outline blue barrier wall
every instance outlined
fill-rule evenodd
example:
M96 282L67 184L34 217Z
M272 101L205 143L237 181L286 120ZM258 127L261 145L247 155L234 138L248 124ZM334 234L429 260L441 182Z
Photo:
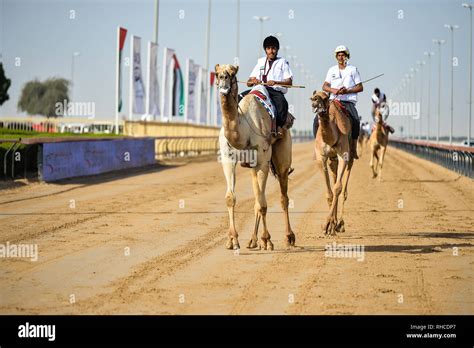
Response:
M65 142L44 143L42 146L42 152L39 159L39 171L40 179L46 181L53 181L80 176L84 176L98 174L118 170L149 165L155 163L155 156L154 139L148 138L141 138L137 139L131 139Z

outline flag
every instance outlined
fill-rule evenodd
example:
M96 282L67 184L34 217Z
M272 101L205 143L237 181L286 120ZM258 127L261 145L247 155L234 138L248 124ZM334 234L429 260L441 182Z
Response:
M183 75L177 57L175 53L173 56L173 87L172 92L173 90L172 99L173 100L172 107L172 116L180 117L184 116L184 88Z
M197 98L198 94L198 81L200 66L194 63L194 61L190 59L187 59L186 70L186 86L185 97L186 95L185 104L185 120L188 122L195 123L197 120L197 108L198 102Z
M141 41L140 37L132 36L132 42L131 51L133 59L132 68L130 72L130 88L131 98L130 119L132 119L133 114L138 114L143 115L145 112L145 88L142 76L141 56L141 52L140 47Z
M117 97L118 103L118 111L119 113L122 109L123 104L122 97L122 76L121 72L122 58L122 54L126 37L127 31L127 29L119 27L118 58L118 99Z
M208 93L208 85L209 80L207 72L207 70L201 67L200 76L200 124L207 124L207 111L208 107L207 103Z
M148 75L147 81L148 85L148 91L147 95L148 99L147 106L147 115L152 115L154 120L160 115L159 98L159 87L157 73L157 66L158 44L149 41L148 46L148 67L147 71Z
M162 121L167 121L171 118L172 112L172 106L171 102L173 93L171 92L173 87L171 70L173 66L173 62L174 50L164 47L163 65L162 82L163 85L161 95L161 117Z

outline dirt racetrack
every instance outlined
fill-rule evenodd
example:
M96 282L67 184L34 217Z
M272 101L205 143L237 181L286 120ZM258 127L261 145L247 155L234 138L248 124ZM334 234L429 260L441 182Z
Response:
M323 177L316 169L311 143L295 144L293 150L295 171L291 176L289 195L293 202L290 214L297 247L287 250L284 246L284 224L277 181L270 176L267 189L269 231L275 246L274 252L244 249L253 228L253 197L250 174L247 169L238 167L236 221L241 247L239 255L224 248L228 224L228 216L224 198L225 182L220 165L215 158L152 168L132 172L72 180L57 184L34 183L19 187L7 187L0 191L0 244L38 244L39 258L36 262L23 258L0 258L0 314L474 314L474 185L472 180L393 148L389 147L384 168L384 179L381 183L371 178L367 151L355 164L351 178L345 217L347 231L334 238L323 238L320 226L327 213ZM364 246L363 259L326 257L325 246L332 243Z

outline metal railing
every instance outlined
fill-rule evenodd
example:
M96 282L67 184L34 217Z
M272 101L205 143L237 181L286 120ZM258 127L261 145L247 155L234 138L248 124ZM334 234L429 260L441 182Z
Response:
M196 156L206 154L212 154L217 153L219 146L218 136L178 136L176 137L154 137L155 141L155 155L157 159L167 158L181 156Z
M417 156L441 165L446 168L471 178L474 178L474 148L465 146L456 146L440 144L423 141L394 139L390 139L389 144L394 147L411 153Z

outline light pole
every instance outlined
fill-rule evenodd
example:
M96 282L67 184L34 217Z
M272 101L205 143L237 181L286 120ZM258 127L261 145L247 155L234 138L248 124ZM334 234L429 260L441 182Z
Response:
M237 16L236 22L237 20L236 42L236 56L237 60L236 64L240 65L240 0L237 0L237 13L236 18Z
M76 57L80 56L80 52L74 52L72 55L71 72L71 100L73 100L74 80L74 69L75 57Z
M254 16L253 19L258 20L260 23L260 44L258 45L262 45L263 39L263 22L271 19L270 18L269 16ZM260 57L260 54L258 54L257 58ZM259 51L260 53L260 49L259 47Z
M206 34L205 55L205 65L206 73L209 74L209 61L210 41L210 36L211 16L211 0L208 0L208 7L207 26Z
M157 44L158 44L158 34L159 16L159 0L155 0L155 7L154 26L154 43Z
M450 129L449 142L450 146L452 144L453 130L453 109L454 89L453 81L454 79L454 68L453 64L454 56L454 30L459 28L459 26L457 25L453 25L445 24L444 26L451 31L451 108L450 125Z
M445 40L441 39L433 39L433 43L438 45L438 70L439 68L438 75L438 107L437 128L437 134L436 139L437 143L439 143L440 131L440 125L441 105L441 45L445 43Z
M430 137L430 117L431 119L430 110L430 103L431 97L430 99L431 89L431 58L434 54L434 52L424 52L424 53L428 58L428 88L427 113L427 129L426 140L429 141Z
M418 71L419 70L415 68L411 68L410 70L411 72L411 76L410 76L413 81L412 88L413 86L413 98L415 104L417 100L416 93L416 74ZM414 115L412 115L412 120L410 120L410 137L415 137L415 122ZM413 130L412 128L413 126Z
M410 97L410 82L411 78L409 73L408 73L406 74L405 75L405 79L406 83L405 85L406 87L405 92L405 96L404 96L409 103ZM404 137L408 136L409 123L409 119L408 119L403 122L405 130Z
M425 61L418 61L416 62L420 67L420 80L421 84L420 95L420 107L419 124L419 128L418 139L421 140L422 134L422 124L423 104L423 92L424 88L423 81L423 66L426 64Z
M471 126L472 106L472 62L473 58L472 53L472 43L473 39L472 34L473 33L472 26L472 13L473 5L471 4L463 3L462 6L469 9L470 11L470 32L469 65L469 109L468 130L468 146L471 146Z

